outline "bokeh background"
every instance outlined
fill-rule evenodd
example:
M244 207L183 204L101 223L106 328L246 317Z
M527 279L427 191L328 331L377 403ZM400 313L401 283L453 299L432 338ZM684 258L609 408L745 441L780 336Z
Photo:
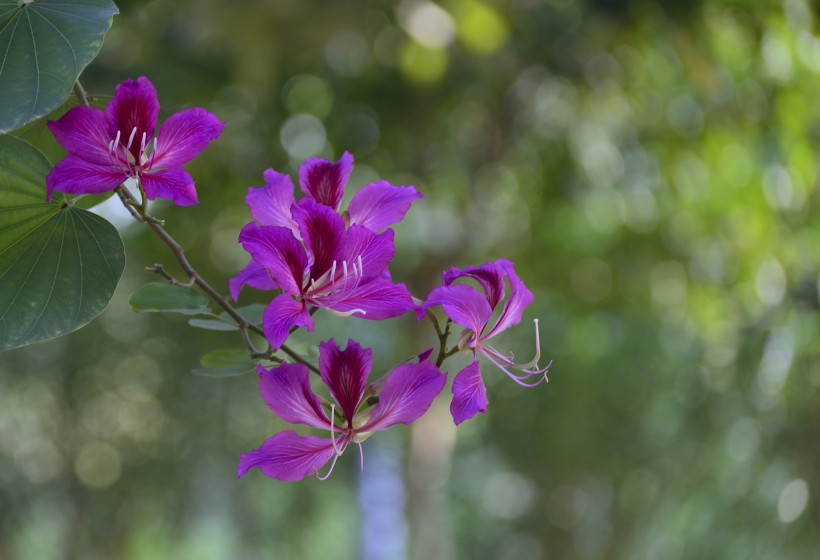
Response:
M820 338L818 334L818 144L820 140L820 6L807 0L420 0L360 2L195 0L123 1L100 55L81 78L89 92L109 95L122 79L147 74L158 88L164 116L187 106L204 106L230 123L223 137L188 168L198 181L201 205L191 209L155 206L195 263L220 289L247 261L235 238L249 216L243 198L248 186L260 186L266 166L294 174L304 158L353 152L358 162L348 192L379 178L415 186L425 195L398 230L393 275L422 297L438 282L441 269L508 257L536 296L536 302L498 345L527 360L533 349L532 318L541 318L543 354L555 361L549 384L525 391L487 366L491 412L454 430L444 397L418 425L390 430L367 441L363 474L354 453L345 455L329 480L285 484L254 473L236 481L237 458L283 427L261 401L253 375L216 380L191 374L206 350L242 347L237 334L194 330L181 317L137 315L127 305L128 294L153 278L143 267L160 261L173 269L171 254L149 232L122 219L113 203L99 210L119 225L129 253L126 274L109 309L89 326L69 336L0 355L0 559L450 559L682 559L817 558L820 479ZM319 314L320 328L297 343L354 336L375 351L377 373L433 344L429 327L408 316L383 325ZM241 303L265 302L269 295L250 290ZM454 372L467 362L460 357L447 363Z

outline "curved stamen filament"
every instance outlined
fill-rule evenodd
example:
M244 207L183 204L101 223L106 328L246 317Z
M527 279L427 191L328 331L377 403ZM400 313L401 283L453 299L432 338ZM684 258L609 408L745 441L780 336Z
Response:
M357 445L358 445L360 454L360 472L363 472L364 466L364 457L363 452L362 443L359 438L358 435L354 435L354 440Z
M330 467L327 473L323 476L320 475L318 470L314 468L314 473L317 479L321 481L326 481L332 473L335 467L337 461L339 457L338 453L334 457Z
M516 383L523 387L535 387L548 380L547 373L549 366L539 371L534 371L523 377L516 375L511 372L503 365L494 359L492 355L483 348L480 348L482 354L497 367L510 377ZM544 374L537 382L529 383L522 381L534 375L540 375Z

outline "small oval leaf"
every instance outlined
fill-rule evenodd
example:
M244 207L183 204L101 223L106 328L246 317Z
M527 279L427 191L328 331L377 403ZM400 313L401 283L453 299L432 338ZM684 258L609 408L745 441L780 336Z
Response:
M9 136L0 136L0 351L63 335L80 328L104 310L111 298L124 268L125 260L123 244L115 228L100 216L68 205L63 195L55 196L52 203L46 203L45 177L52 167L43 154L23 140Z
M162 312L177 313L187 315L211 315L211 310L208 306L208 298L191 289L184 288L165 283L154 282L145 285L131 295L129 303L134 310L140 312Z
M193 369L193 374L210 377L230 377L243 375L256 370L256 364L249 358L247 350L231 349L222 349L212 351L204 355L201 359L202 367Z
M0 71L0 134L16 129L28 122L51 112L68 98L77 79L83 70L98 54L104 37L119 10L111 0L84 0L80 2L68 2L64 0L0 0L0 56L3 62Z
M235 324L221 320L213 319L192 319L187 322L190 326L206 330L219 331L234 331L238 330L238 326Z

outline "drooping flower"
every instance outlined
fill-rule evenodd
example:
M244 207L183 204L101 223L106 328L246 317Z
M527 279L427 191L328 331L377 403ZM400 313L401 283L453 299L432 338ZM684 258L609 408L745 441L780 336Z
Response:
M351 339L344 351L333 340L321 343L319 366L322 380L328 387L335 403L317 396L311 389L308 368L301 364L285 364L269 370L259 365L260 391L269 408L279 417L292 424L304 424L317 429L330 431L330 438L299 435L291 430L280 432L269 439L258 449L241 456L237 475L242 478L251 468L259 468L265 475L284 481L296 481L313 474L323 480L331 474L336 462L351 442L359 445L362 469L364 460L361 443L376 431L383 430L399 423L410 424L423 415L443 388L447 378L431 362L423 360L398 366L376 384L367 385L372 366L372 350L363 348ZM320 477L318 473L332 457L333 461L328 472Z
M292 327L306 327L310 332L314 329L309 307L321 307L343 316L355 315L370 320L383 320L399 316L414 308L412 297L403 284L394 284L389 278L387 268L395 253L394 235L391 229L379 234L357 224L346 229L342 217L330 207L317 203L312 197L305 197L291 207L292 220L296 228L296 236L291 226L261 226L253 221L240 232L239 241L252 258L252 264L231 281L231 293L235 300L244 285L265 289L281 289L283 293L274 298L265 311L263 324L266 337L272 348L277 349L286 341Z
M147 78L141 77L137 80L128 80L118 85L114 96L104 111L86 106L75 107L58 120L49 122L48 126L56 139L69 155L47 175L47 194L49 202L55 190L71 194L97 194L113 190L129 178L137 180L148 199L165 198L180 206L190 206L198 203L194 180L182 166L197 157L210 143L221 135L225 124L203 108L193 108L171 115L155 136L160 108L155 88Z
M517 275L512 262L502 259L482 266L462 269L454 268L443 274L443 286L434 289L423 306L424 310L440 305L451 320L465 328L458 344L460 348L471 351L474 357L473 361L456 375L453 384L453 396L451 411L455 424L459 424L471 418L478 412L486 413L488 402L478 360L479 353L521 386L535 386L546 380L546 374L551 364L539 369L540 345L537 319L535 320L536 340L535 358L531 362L524 364L515 363L513 356L505 356L488 344L492 338L520 322L523 311L533 302L534 297ZM510 292L495 323L490 328L490 323L495 311L506 297L505 281L509 283ZM481 291L470 285L453 283L462 277L474 280L481 286ZM543 376L534 383L525 381L536 375ZM521 374L515 373L510 370L518 370Z

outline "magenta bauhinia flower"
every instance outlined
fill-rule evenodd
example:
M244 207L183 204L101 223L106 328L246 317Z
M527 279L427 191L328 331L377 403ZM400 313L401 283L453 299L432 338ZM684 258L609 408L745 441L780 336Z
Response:
M398 366L376 384L367 385L372 366L372 350L364 349L351 339L344 351L333 340L321 343L319 366L322 380L328 387L335 403L317 396L311 389L308 368L300 364L285 364L269 370L259 365L260 391L269 408L282 419L293 424L302 424L331 433L329 438L299 435L290 429L276 434L255 451L241 455L237 476L241 477L253 468L259 468L265 475L284 481L296 481L313 474L323 480L330 475L337 460L351 443L358 444L362 469L364 460L361 443L376 431L383 430L399 423L410 424L422 416L445 385L446 377L431 362L423 360ZM329 472L322 476L318 473L333 458Z
M523 311L535 298L515 272L513 262L502 259L482 266L462 269L452 268L443 275L443 285L432 292L423 306L424 310L440 305L450 320L466 328L458 343L459 348L473 352L474 360L456 375L453 384L453 398L450 409L455 423L459 424L471 418L479 412L486 413L488 402L485 386L480 371L478 356L482 355L520 385L535 386L546 380L546 374L551 364L539 369L540 345L537 319L535 320L536 342L535 357L531 362L524 364L516 363L511 355L507 357L488 344L492 338L520 322ZM463 278L471 279L477 282L481 291L470 285L452 283ZM491 319L503 300L504 305L497 320L490 326ZM528 383L527 379L538 375L542 376L536 381ZM507 282L509 282L509 297L505 299Z
M147 78L142 77L137 80L128 80L118 85L114 97L108 104L105 111L86 106L73 108L57 121L48 122L49 129L69 155L53 169L47 177L47 194L49 202L55 190L71 194L97 194L113 190L129 178L136 180L148 199L166 198L181 206L189 206L198 203L194 180L181 166L193 160L214 140L220 136L225 125L212 114L201 108L190 109L171 115L155 136L160 108L155 88Z
M378 234L360 225L352 225L346 229L342 217L330 207L319 203L310 197L305 197L291 207L293 225L297 228L278 226L263 226L253 222L244 227L239 236L240 242L253 259L251 265L231 281L231 295L237 300L242 286L247 285L262 289L281 289L283 293L274 298L265 311L263 321L265 335L272 348L277 349L286 341L293 327L304 327L312 332L313 322L309 311L311 307L324 308L342 316L354 315L371 320L384 320L402 315L415 307L410 294L403 284L395 284L389 279L388 266L395 254L394 235L390 229Z

